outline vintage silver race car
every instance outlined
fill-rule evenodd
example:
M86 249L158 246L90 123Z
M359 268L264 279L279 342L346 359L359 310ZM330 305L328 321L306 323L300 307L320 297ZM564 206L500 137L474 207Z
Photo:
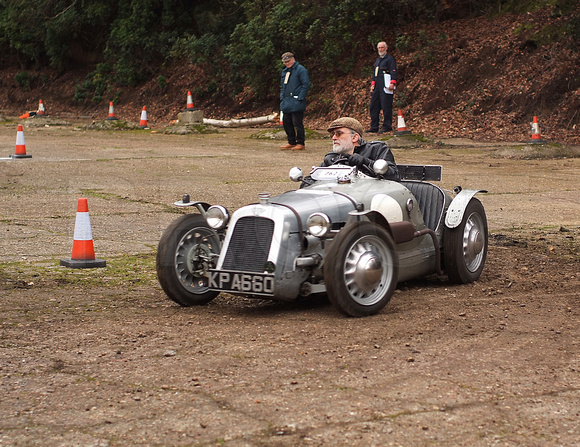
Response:
M291 301L315 294L324 294L339 311L349 316L364 316L377 313L389 302L398 282L433 274L444 275L453 283L469 283L477 280L482 273L487 255L488 231L485 210L474 194L487 191L456 187L452 193L429 182L441 180L441 166L399 165L402 182L386 180L381 177L387 170L386 161L380 160L373 165L377 178L367 176L348 166L314 167L310 175L314 181L312 185L275 196L260 194L258 203L247 205L230 214L223 206L190 200L187 194L174 205L195 207L200 213L182 215L166 229L159 243L156 262L159 282L169 298L183 306L208 303L221 292L242 296ZM304 175L298 167L290 171L291 180L301 181Z

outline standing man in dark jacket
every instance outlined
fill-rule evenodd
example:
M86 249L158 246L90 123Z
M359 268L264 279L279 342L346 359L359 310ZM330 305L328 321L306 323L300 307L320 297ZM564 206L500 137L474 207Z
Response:
M291 52L287 52L282 55L282 61L285 66L281 74L280 105L280 109L283 114L283 124L288 140L288 144L281 146L281 150L305 150L305 132L303 122L303 117L306 107L306 103L305 99L310 87L310 83L307 70L295 60L294 56Z
M382 41L377 44L378 56L375 62L370 91L371 95L370 111L371 121L370 128L366 132L374 132L383 133L392 131L392 112L393 96L397 81L397 72L396 61L391 55L387 53L388 49L386 42ZM379 128L379 120L380 110L382 110L384 119L382 129Z

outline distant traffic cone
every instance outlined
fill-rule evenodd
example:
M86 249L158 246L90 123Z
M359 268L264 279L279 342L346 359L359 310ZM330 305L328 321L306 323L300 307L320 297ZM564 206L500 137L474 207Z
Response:
M42 100L39 100L39 106L37 112L36 111L36 116L42 116L46 115L46 111Z
M114 106L113 101L110 101L109 107L109 111L108 116L106 119L107 120L117 120L116 115L115 117Z
M72 254L71 259L61 259L60 265L73 268L85 268L106 267L106 261L101 259L95 259L94 247L88 208L88 203L86 197L78 199Z
M139 127L142 128L148 128L147 115L146 106L143 106L143 108L141 114L140 123Z
M194 105L191 93L189 90L187 93L187 99L186 108L182 110L185 111L192 111L196 110L194 106Z
M28 155L27 156L23 130L23 127L20 123L17 128L17 134L16 141L15 154L10 155L11 158L31 158L31 155Z
M403 114L401 109L399 109L398 114L398 123L397 130L394 135L402 135L409 134L412 132L408 130L407 130L404 119Z
M547 142L541 138L538 122L537 116L534 116L531 124L532 132L532 139L527 143L532 144L543 144Z

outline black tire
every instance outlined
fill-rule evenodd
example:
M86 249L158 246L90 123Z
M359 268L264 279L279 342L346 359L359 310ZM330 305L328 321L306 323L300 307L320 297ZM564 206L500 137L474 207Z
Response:
M215 231L209 227L202 216L195 214L189 214L181 217L170 224L163 234L159 242L156 260L156 266L158 279L164 291L170 299L183 306L201 305L206 304L216 297L220 292L208 290L207 268L212 268L221 248L219 237Z
M387 305L397 285L398 267L398 258L394 242L390 234L383 228L371 222L363 221L345 227L334 239L325 260L324 269L324 279L329 300L340 312L348 316L357 317L372 315L377 313Z
M474 282L479 278L484 268L488 247L488 226L484 207L478 199L473 198L467 205L462 221L458 227L451 229L445 227L444 240L444 255L445 269L449 279L453 283L462 284Z

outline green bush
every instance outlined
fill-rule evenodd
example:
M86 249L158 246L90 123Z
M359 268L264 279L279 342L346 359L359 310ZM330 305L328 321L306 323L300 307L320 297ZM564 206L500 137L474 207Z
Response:
M37 78L39 76L35 75L30 75L29 71L23 71L16 74L15 73L14 79L20 87L22 87L28 90L30 87L31 82Z
M100 103L103 99L103 95L109 90L110 68L107 64L99 64L94 72L90 73L81 84L77 84L75 87L75 91L74 100L78 102L83 102L88 99L95 103Z
M370 0L344 0L337 2L318 0L301 1L289 0L86 0L79 1L46 0L9 1L0 0L0 62L3 66L16 61L21 67L14 80L27 89L36 80L29 74L37 68L49 66L65 72L70 67L95 65L95 70L75 88L75 100L100 102L111 90L113 85L133 87L146 80L156 79L160 89L166 89L166 81L161 74L164 64L187 59L208 73L208 80L202 91L209 96L234 96L248 87L259 101L277 98L281 53L291 50L314 78L322 80L353 72L360 55L376 54L376 42L384 40L402 52L416 50L415 58L427 64L435 61L432 48L448 36L431 37L428 32L430 21L499 11L524 12L552 6L552 16L566 18L564 27L548 26L532 37L539 45L566 40L576 51L580 40L580 12L577 0L459 0L449 3L432 0L393 0L379 4ZM403 35L396 37L393 31L413 22L424 23L415 40ZM523 26L515 32L524 34L530 31Z

